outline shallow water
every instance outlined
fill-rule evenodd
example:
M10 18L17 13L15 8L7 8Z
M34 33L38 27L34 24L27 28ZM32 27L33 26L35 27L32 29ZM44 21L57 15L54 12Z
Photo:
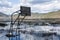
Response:
M50 31L48 30L53 28L53 26L33 26L25 24L24 24L20 26L20 28L25 29L29 31L34 30L38 33L34 34L30 35L32 34L27 34L25 33L26 34L22 33L19 34L21 35L17 36L17 40L20 40L18 39L23 40L60 40L60 36L58 35L52 35L48 37L49 36L41 37L41 34L37 34L40 32L37 31ZM2 32L0 35L0 40L9 40L9 38L5 36L7 32ZM1 29L5 29L6 30L10 28L10 25L6 26L5 28L1 28ZM10 40L16 40L16 37L11 37ZM15 28L18 26L14 25L14 29ZM9 24L10 24L10 23L9 22ZM19 36L20 36L20 37L19 38Z

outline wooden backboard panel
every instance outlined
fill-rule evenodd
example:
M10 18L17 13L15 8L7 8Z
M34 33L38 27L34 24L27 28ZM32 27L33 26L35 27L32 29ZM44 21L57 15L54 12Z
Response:
M29 7L22 6L20 7L21 11L21 16L31 16L31 8Z

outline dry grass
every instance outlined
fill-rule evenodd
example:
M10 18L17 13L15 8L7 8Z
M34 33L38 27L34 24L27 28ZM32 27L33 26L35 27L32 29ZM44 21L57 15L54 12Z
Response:
M32 13L31 16L28 16L24 19L40 19L45 18L43 19L48 18L60 18L60 11L55 11L57 12L52 12L44 14ZM14 20L17 16L18 15L14 15ZM19 17L22 18L23 18L23 16Z

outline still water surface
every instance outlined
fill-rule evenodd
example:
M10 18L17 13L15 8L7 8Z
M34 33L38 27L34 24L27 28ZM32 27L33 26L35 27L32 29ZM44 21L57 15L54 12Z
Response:
M53 26L34 26L34 25L27 25L27 24L24 24L19 27L23 29L27 29L29 32L30 30L35 30L37 33L36 33L37 35L34 34L31 35L31 34L24 34L24 33L20 33L20 35L19 36L17 36L17 40L19 40L20 37L20 40L60 40L60 35L52 35L48 37L46 36L46 37L42 37L40 36L41 34L38 34L38 32L37 31L49 31L49 29L53 28ZM7 32L4 31L4 32L0 33L0 40L9 40L9 38L5 36ZM5 29L5 30L10 28L10 25L7 26L5 28L2 28L2 27L0 29ZM11 38L11 40L16 40L16 37ZM14 25L14 28L16 28L18 26ZM55 26L55 27L59 27L59 26ZM10 24L10 23L7 23ZM19 37L19 36L21 36ZM60 32L60 31L59 31Z

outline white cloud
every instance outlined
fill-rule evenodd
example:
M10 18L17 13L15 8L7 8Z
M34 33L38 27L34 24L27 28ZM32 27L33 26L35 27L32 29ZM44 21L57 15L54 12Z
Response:
M52 11L60 10L60 1L56 0L49 3L44 3L44 4L36 4L36 5L32 5L32 7L34 7L32 8L33 11L35 9L35 11L34 12L46 13L46 12L51 12ZM35 8L33 9L33 8ZM37 10L36 10L37 9Z
M0 9L0 12L3 12L7 14L11 14L16 11L19 10L20 6L21 5L16 5L12 6L12 8L0 7L1 11Z
M3 4L0 0L0 4L1 2L2 4L11 6L11 8L1 7L0 8L0 12L3 12L7 14L9 13L10 14L17 10L19 10L21 5L24 6L30 6L32 8L32 12L34 12L45 13L53 11L60 10L60 1L58 0L53 0L53 1L41 4L32 4L29 2L34 0L20 0L20 3L18 5L17 3L13 5L11 4L13 3L9 2L6 0L5 4L4 2Z
M12 6L12 3L7 1L8 0L0 0L0 5L5 6Z
M28 0L25 0L26 1L22 0L21 5L30 6L32 8L32 12L47 13L47 12L51 12L51 11L57 11L57 10L60 10L60 0L53 0L49 2L43 3L43 4L30 4L29 2L30 2L30 0L28 1ZM31 0L32 2L33 0ZM35 0L34 1L35 1Z
M0 12L2 12L6 14L12 13L11 12L11 10L13 6L11 2L8 2L8 0L0 0Z

